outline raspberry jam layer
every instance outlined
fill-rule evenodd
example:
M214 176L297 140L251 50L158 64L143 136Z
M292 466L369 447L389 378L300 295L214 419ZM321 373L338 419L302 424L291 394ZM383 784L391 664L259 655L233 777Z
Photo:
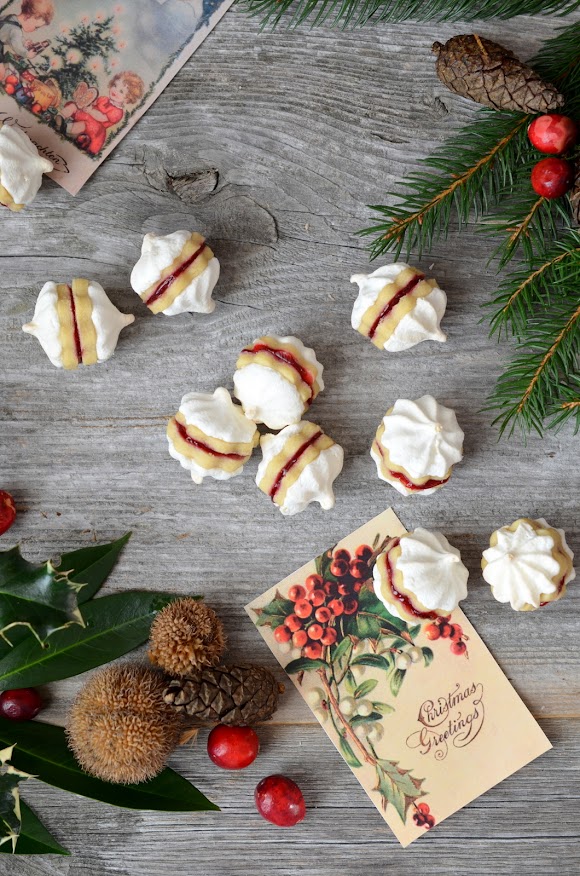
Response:
M294 355L288 350L273 348L260 342L250 348L246 348L245 352L252 354L256 354L263 351L268 353L282 363L290 366L297 372L302 380L310 389L310 397L308 403L312 402L314 394L314 375L300 363Z
M169 288L197 259L206 247L205 240L198 249L187 259L183 262L170 274L160 282L151 295L145 302L147 306L150 306L162 296L166 293Z
M399 592L395 586L394 581L394 576L389 554L390 550L386 557L386 561L387 583L392 595L401 606L406 613L416 618L423 620L435 620L438 616L436 612L421 612L416 609L409 598L405 595ZM400 541L398 538L391 546L390 551L399 545Z
M188 434L184 425L177 420L175 420L176 429L180 437L188 444L214 457L243 461L247 458L244 454L231 453L223 453L215 450L206 444L194 438Z
M420 485L418 485L409 480L405 475L400 472L389 470L388 469L388 474L403 484L408 489L412 491L418 492L422 491L443 485L448 481L450 476L441 480L435 479L431 479Z
M389 315L396 306L406 295L410 294L420 281L424 279L424 275L419 273L412 277L410 281L397 292L381 311L370 328L368 336L372 341L381 322Z
M306 451L320 438L323 433L320 429L309 439L301 445L280 471L269 493L270 498L274 501L275 497L281 486L283 479L291 470Z
M76 355L79 364L82 364L82 347L77 319L75 298L71 286L68 287L73 329L73 335Z

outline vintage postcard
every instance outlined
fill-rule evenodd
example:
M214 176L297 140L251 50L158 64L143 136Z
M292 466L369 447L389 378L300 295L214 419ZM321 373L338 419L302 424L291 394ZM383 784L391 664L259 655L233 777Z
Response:
M45 157L53 162L55 169L51 177L74 195L155 100L228 9L232 0L81 0L0 0L0 122L18 125L24 129Z
M452 647L452 638L440 636L434 639L430 621L407 624L389 613L373 591L372 567L382 546L391 538L401 536L406 530L392 511L388 510L279 583L246 607L248 614L354 774L404 847L444 819L552 747L550 743L462 611L454 610L447 623L461 627L461 640L467 647Z

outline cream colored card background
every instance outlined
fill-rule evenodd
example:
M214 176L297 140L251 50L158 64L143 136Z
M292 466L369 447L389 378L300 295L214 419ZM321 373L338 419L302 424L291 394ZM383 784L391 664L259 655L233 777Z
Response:
M378 757L394 762L417 779L424 779L421 788L425 795L418 802L425 801L438 823L549 749L551 744L510 683L463 612L458 609L452 615L452 622L459 623L468 639L468 657L451 654L448 638L430 642L421 631L414 640L415 645L430 647L435 655L429 667L420 662L410 667L397 697L393 697L385 672L373 667L357 667L357 682L373 677L379 681L370 698L393 705L396 711L382 718L384 736L374 747ZM426 831L412 820L414 808L410 806L404 823L390 803L384 810L382 796L377 790L377 773L373 763L364 763L352 770L403 846L407 846ZM360 544L372 544L377 534L381 537L402 535L406 530L390 508L341 541L338 545L352 551ZM306 577L315 572L314 559L246 606L249 616L256 623L256 611L272 601L277 590L285 596L290 585L303 583ZM259 631L283 668L297 655L283 652L269 626L258 626ZM312 688L320 688L320 678L314 670L291 676L292 681L305 699ZM321 725L340 752L339 736L328 717Z

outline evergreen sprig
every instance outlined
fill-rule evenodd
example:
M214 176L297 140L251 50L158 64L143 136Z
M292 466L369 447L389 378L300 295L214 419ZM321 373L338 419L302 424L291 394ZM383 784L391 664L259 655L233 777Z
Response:
M295 26L308 20L314 27L328 21L345 27L349 25L361 26L367 23L380 21L399 22L408 20L421 21L451 21L498 18L508 19L525 14L568 14L580 7L580 0L479 0L414 0L238 0L250 13L261 17L264 24L276 25L286 16L289 26Z

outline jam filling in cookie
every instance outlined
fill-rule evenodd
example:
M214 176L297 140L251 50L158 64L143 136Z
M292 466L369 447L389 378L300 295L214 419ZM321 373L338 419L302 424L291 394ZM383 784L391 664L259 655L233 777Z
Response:
M179 256L166 268L161 273L160 279L141 294L141 298L153 313L159 313L171 306L175 300L207 267L210 261L214 256L212 251L201 234L193 232L183 248Z

